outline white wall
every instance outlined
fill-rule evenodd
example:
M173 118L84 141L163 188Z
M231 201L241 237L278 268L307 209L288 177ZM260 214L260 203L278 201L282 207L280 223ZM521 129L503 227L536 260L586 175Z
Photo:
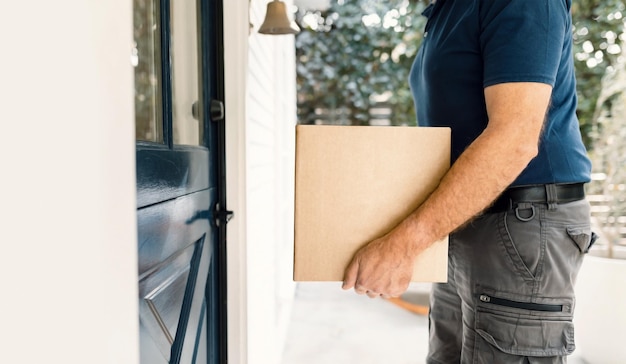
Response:
M235 211L235 216L228 225L228 354L230 364L273 364L279 362L286 332L294 288L291 278L293 215L293 170L295 110L295 68L293 36L267 36L255 34L265 14L266 0L252 0L248 17L248 0L224 1L225 73L227 195L228 207ZM256 26L249 35L249 21Z
M264 35L256 33L265 16L267 1L252 1L250 20L254 27L249 39L246 141L247 151L247 206L248 328L249 351L248 363L270 364L279 362L287 329L294 288L292 279L293 239L293 166L296 113L295 66L294 35Z
M10 11L0 11L0 33L2 37L2 55L0 59L0 116L2 128L0 154L2 203L0 268L2 341L2 363L92 363L138 363L135 202L133 79L130 57L132 34L132 2L123 0L92 1L70 0L33 0L12 2Z

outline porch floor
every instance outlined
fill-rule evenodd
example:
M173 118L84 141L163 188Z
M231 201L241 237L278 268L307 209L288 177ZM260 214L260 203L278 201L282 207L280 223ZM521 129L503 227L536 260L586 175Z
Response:
M383 299L370 299L366 296L360 296L351 291L343 291L340 287L340 283L298 283L296 294L281 364L380 364L384 363L403 364L424 364L428 342L428 317L415 314ZM427 300L430 284L413 284L405 296L406 301L421 303ZM568 358L568 364L587 364L575 354Z

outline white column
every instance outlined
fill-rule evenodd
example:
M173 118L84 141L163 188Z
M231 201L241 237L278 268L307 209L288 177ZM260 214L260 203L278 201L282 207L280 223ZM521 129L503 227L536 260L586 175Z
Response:
M227 193L228 208L236 213L228 225L227 242L228 339L228 361L233 364L248 364L248 358L248 289L246 260L247 260L246 210L247 206L246 191L246 97L247 75L248 33L248 0L225 0L223 4L224 8L225 98Z

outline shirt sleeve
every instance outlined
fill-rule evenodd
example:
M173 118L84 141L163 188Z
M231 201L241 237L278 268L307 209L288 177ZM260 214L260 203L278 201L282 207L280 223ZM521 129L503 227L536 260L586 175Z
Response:
M566 0L482 0L481 4L480 17L480 43L484 66L483 88L496 84L510 82L537 82L555 85L557 72L561 61L566 31L570 31L570 15Z

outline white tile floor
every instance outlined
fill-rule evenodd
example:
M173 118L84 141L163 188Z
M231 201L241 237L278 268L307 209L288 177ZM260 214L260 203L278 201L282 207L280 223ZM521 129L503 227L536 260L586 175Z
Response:
M282 364L379 364L383 363L406 364L419 364L424 363L428 338L426 317L416 315L382 299L370 299L366 296L360 296L351 291L342 291L339 283L300 283L298 286Z
M373 299L350 292L342 291L339 283L298 283L293 311L281 364L424 364L427 351L428 333L427 317L414 314L382 299ZM418 284L411 286L409 293L412 297L426 297L430 285ZM569 359L568 364L586 364L574 354Z

